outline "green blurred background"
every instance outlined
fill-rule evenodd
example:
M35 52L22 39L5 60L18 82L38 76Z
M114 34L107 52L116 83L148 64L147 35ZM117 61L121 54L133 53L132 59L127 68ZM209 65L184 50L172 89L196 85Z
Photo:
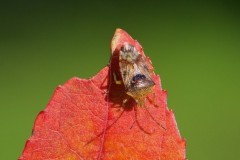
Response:
M7 160L17 159L21 154L26 140L31 134L32 127L37 114L44 109L56 87L74 76L85 78L93 76L108 63L110 52L110 41L116 28L123 28L143 45L145 52L152 60L155 67L155 72L161 75L163 88L168 90L168 104L174 111L181 134L187 139L187 157L191 160L234 160L240 158L240 121L239 117L240 111L239 93L240 87L240 10L237 1L152 1L140 2L120 1L116 2L112 1L68 1L64 2L56 1L16 1L0 2L0 128L0 160Z

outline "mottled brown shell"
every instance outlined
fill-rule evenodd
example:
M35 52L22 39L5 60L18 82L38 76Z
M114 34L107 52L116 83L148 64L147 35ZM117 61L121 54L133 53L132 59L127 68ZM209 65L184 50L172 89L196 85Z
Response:
M135 101L141 105L143 104L145 99L148 94L152 92L152 89L155 84L152 79L150 75L148 67L144 58L136 49L135 47L127 43L124 43L124 44L121 48L119 56L119 62L120 70L123 82L125 87L126 93L136 100Z

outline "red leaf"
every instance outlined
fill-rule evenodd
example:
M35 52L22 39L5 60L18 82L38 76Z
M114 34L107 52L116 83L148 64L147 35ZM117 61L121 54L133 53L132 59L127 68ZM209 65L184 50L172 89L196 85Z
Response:
M40 112L36 119L34 126L32 135L26 143L25 147L20 160L32 160L55 159L62 160L95 159L150 159L173 160L181 160L185 159L185 140L182 139L177 128L173 112L168 110L166 102L167 93L161 87L159 75L152 74L152 78L156 84L153 91L153 94L149 94L146 99L144 108L137 106L133 99L129 100L125 106L122 105L124 99L129 98L126 94L123 85L117 85L113 80L113 71L119 78L119 73L118 56L120 47L126 42L135 46L140 52L140 54L144 55L141 45L130 37L125 31L117 28L111 44L112 56L110 65L105 67L95 76L88 80L76 78L72 78L62 86L57 87L49 103L44 111ZM151 62L148 58L146 62L150 65L150 69L153 69Z

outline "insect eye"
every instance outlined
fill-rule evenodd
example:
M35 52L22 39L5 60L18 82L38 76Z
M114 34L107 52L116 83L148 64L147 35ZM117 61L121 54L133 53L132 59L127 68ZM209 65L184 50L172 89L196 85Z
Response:
M145 80L146 78L146 76L142 74L139 74L135 75L132 79L133 83L134 82L142 80Z

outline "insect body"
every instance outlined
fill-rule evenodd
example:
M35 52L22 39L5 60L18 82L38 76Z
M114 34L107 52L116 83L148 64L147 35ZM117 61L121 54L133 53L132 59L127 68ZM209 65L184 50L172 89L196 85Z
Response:
M127 94L133 98L140 106L143 106L144 102L145 99L148 94L152 92L153 87L155 84L151 78L148 67L144 58L137 50L135 47L125 42L120 51L119 60L120 71L125 89Z

